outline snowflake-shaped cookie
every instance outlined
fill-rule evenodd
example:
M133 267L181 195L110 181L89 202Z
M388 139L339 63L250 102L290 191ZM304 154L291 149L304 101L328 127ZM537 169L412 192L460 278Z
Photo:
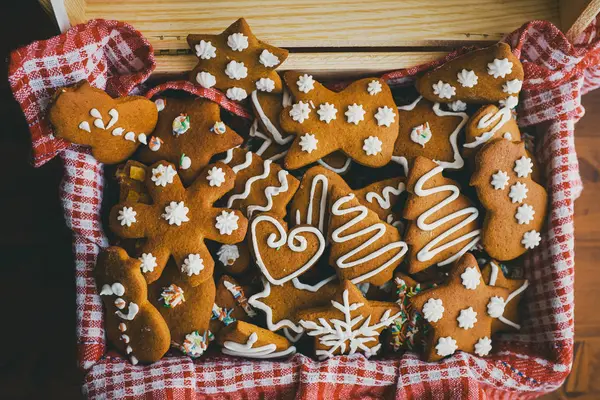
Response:
M499 170L494 174L492 176L491 184L495 190L503 190L509 182L509 178L507 173Z

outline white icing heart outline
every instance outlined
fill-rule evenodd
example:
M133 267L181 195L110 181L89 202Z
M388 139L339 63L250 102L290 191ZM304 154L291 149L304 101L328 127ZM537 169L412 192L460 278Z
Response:
M312 226L297 226L286 233L283 227L278 220L268 215L259 215L251 222L251 233L252 243L257 265L267 280L273 284L280 286L302 274L312 266L318 260L325 250L325 240L322 233L316 228ZM256 234L256 226L263 221L267 221L276 227L280 235L280 239L276 240L276 233L271 233L267 239L267 245L274 250L286 244L293 252L302 252L306 250L307 246L307 240L298 234L305 232L313 233L319 239L319 248L311 258L300 268L291 274L279 279L273 278L264 264L257 245ZM299 245L294 244L294 240L298 241Z

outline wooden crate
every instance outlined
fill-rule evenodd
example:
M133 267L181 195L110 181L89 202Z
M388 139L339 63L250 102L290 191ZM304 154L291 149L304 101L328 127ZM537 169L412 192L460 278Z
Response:
M549 20L573 38L585 28L600 9L600 0L439 0L435 1L413 0L305 0L296 3L285 0L237 0L221 1L199 0L40 0L45 9L56 14L62 28L96 18L114 19L128 22L141 31L153 45L156 53L157 73L178 73L191 70L198 61L186 44L187 33L219 33L241 16L246 18L256 36L273 45L289 49L291 54L280 69L306 70L321 77L325 75L369 74L413 66L438 58L454 47L472 44L485 44L497 41L529 20Z

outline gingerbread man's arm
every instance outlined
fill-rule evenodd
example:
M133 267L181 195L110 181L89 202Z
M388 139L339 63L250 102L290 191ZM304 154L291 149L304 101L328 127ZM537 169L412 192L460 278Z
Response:
M188 199L198 199L202 203L204 207L212 207L212 204L222 197L228 192L234 188L235 182L235 174L229 166L221 162L218 162L207 166L199 174L195 181L188 189Z
M120 237L130 239L142 238L146 237L148 227L149 227L154 219L158 218L153 210L153 207L142 203L125 202L114 205L111 210L109 218L109 227L114 233Z

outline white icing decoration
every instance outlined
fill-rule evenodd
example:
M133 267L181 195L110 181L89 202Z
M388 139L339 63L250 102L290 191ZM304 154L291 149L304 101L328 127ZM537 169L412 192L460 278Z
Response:
M225 174L221 168L216 167L212 167L208 172L208 174L206 178L208 181L210 186L212 187L217 186L215 187L220 187L225 181Z
M333 231L331 240L336 243L343 243L361 237L369 236L370 237L356 248L341 256L336 261L336 266L341 269L350 268L357 266L361 266L368 262L381 256L394 249L399 251L383 264L351 280L352 283L356 284L368 279L384 270L404 256L408 248L407 244L402 241L393 242L368 254L353 261L347 262L346 261L353 258L367 248L372 248L372 245L385 235L387 226L385 223L381 222L371 225L352 233L342 236L344 232L354 230L354 226L361 223L368 216L368 209L362 205L341 209L343 205L355 198L354 193L348 195L340 198L332 206L331 213L336 216L342 216L353 213L359 213L353 219Z
M423 305L422 310L424 318L429 322L436 322L440 320L443 316L445 309L442 300L438 299L431 298Z
M533 171L533 163L531 159L525 156L520 157L522 158L516 160L514 170L518 177L528 177Z
M528 189L526 185L525 184L520 182L516 182L515 184L510 187L510 189L509 196L512 201L512 203L522 203L523 200L527 198Z
M274 140L280 145L284 145L290 142L294 139L294 135L290 135L284 138L277 128L275 126L266 115L258 99L257 92L253 90L251 97L255 111L256 111L263 125L271 135Z
M347 156L343 166L338 168L332 166L326 162L322 159L317 160L317 163L331 171L336 173L338 174L342 174L346 173L349 168L351 164L351 159Z
M120 324L119 322L118 328L120 332L124 332L127 331L127 327L126 324L121 322Z
M472 329L477 321L477 312L475 312L471 306L469 308L461 310L459 315L457 318L459 328L466 329L464 330Z
M492 176L491 184L495 190L503 190L509 182L509 178L506 172L502 171L503 170L499 170L494 174Z
M488 63L488 74L493 76L495 78L499 77L503 78L512 72L513 63L508 61L508 57L503 59L494 59L493 63Z
M88 122L87 121L83 121L78 125L79 129L89 132L91 132L90 126Z
M145 134L144 133L140 133L137 138L139 142L144 144L147 145L147 138Z
M379 107L377 112L375 115L375 117L377 121L377 125L380 126L386 125L384 126L389 127L394 122L396 114L394 113L392 109L386 106L382 107Z
M139 311L139 307L136 303L132 302L130 302L127 314L122 313L124 312L119 311L115 312L116 315L122 319L127 320L133 320Z
M456 112L461 112L466 111L467 107L467 104L464 102L460 100L456 100L456 101L449 103L448 105L451 111Z
M117 282L116 282L111 285L112 292L116 295L119 296L123 296L125 292L125 288L121 283Z
M156 263L157 258L150 253L143 253L139 259L141 262L141 271L144 273L153 272L155 267L157 266L157 261Z
M256 333L252 333L245 344L241 344L233 341L224 341L222 350L223 354L235 356L240 356L248 358L262 359L279 358L295 354L296 349L293 345L284 350L280 351L276 351L276 344L269 344L255 348L254 345L258 340L258 336Z
M159 98L154 101L154 102L158 112L160 112L165 109L166 103L165 99L161 98Z
M169 225L175 225L180 226L184 222L189 222L189 217L187 216L189 209L185 206L183 201L178 202L174 201L171 201L170 204L165 207L165 213L161 215L164 219L168 221Z
M489 283L490 286L495 286L496 284L497 278L499 274L499 267L494 262L490 262L491 267L491 271ZM511 293L509 295L504 303L506 305L513 299L521 293L527 288L529 284L526 279L523 284L517 289ZM505 324L511 326L516 329L520 331L521 326L503 316L498 317L498 319Z
M133 223L137 222L136 218L137 212L133 210L133 207L127 207L125 206L120 210L118 212L117 220L121 222L121 226L125 226L130 227Z
M312 76L312 75L305 74L300 76L299 76L297 81L296 83L300 92L307 93L314 89L314 84L315 82Z
M277 177L279 182L279 186L270 186L266 187L264 193L267 200L267 204L263 206L257 205L252 205L248 206L247 211L249 217L252 216L255 211L263 212L267 212L271 210L274 203L272 198L282 193L287 192L289 188L288 182L287 178L289 174L287 170L282 169L278 171Z
M456 93L456 89L452 86L451 85L440 80L436 83L432 85L433 93L441 99L451 99Z
M457 79L460 84L464 87L471 88L477 85L478 81L478 77L475 73L474 71L470 70L463 69L462 71L457 74Z
M492 343L491 339L486 336L487 337L480 338L475 345L475 354L476 354L482 357L488 355L492 349L492 347L491 343Z
M263 157L264 152L273 144L274 140L266 135L259 131L258 130L258 121L259 120L255 119L249 131L249 136L253 137L257 137L263 140L263 142L259 149L258 148L255 152L256 155ZM269 160L274 161L278 160L282 158L287 154L288 150L285 150L282 152L274 155L268 158ZM294 139L290 136L289 138Z
M231 79L238 80L246 78L248 74L248 70L245 66L243 62L237 62L233 60L227 64L225 71L226 75Z
M437 248L435 246L454 234L478 218L479 212L475 206L467 207L444 216L431 223L425 222L428 218L454 201L460 196L460 191L457 186L450 184L424 189L425 183L434 176L442 172L443 167L438 166L425 174L415 183L414 194L421 197L425 197L431 195L442 192L451 192L451 194L443 200L435 204L429 209L421 214L417 219L416 223L418 228L423 231L429 232L455 219L468 215L469 216L431 240L417 254L417 260L422 262L429 261L438 254L460 243L469 241L460 251L448 258L439 262L438 265L441 266L451 263L459 258L476 244L480 239L480 228L464 234Z
M508 140L512 140L512 136L510 132L505 132L503 136L504 139Z
M370 96L371 95L372 96L377 94L381 92L382 90L382 84L377 80L373 80L368 83L367 90Z
M510 94L516 94L520 92L522 88L522 81L518 79L514 79L514 80L507 81L503 86L503 92Z
M348 106L347 110L345 113L347 120L348 123L353 123L357 126L359 122L364 120L364 116L366 112L363 108L363 106L362 105L358 105L355 103L353 104Z
M95 119L93 123L95 127L96 127L100 129L105 129L104 123L103 120L99 119Z
M241 193L232 195L228 200L227 207L232 208L234 201L242 199L246 199L250 193L252 185L257 181L265 179L269 176L270 172L270 166L272 162L271 160L265 160L263 163L263 173L260 175L254 176L250 178L246 181L244 191ZM250 160L247 165L239 170L243 169L250 165L252 160L252 153L248 152L246 155L246 161ZM245 163L233 168L234 172L236 173L239 171L235 168L243 166L247 163Z
M216 222L215 226L219 231L220 235L231 235L234 231L238 229L238 223L239 217L233 212L222 211L221 214L216 217Z
M467 267L461 275L462 283L465 288L469 290L475 290L480 283L481 274L476 267Z
M322 254L325 248L325 240L322 233L316 228L311 226L298 226L292 229L287 233L278 220L269 215L262 214L256 217L252 222L250 227L252 243L257 265L267 280L275 285L282 285L306 271L317 261ZM319 242L319 247L313 256L302 266L292 273L279 279L274 278L270 273L262 258L259 245L265 243L257 243L256 234L256 229L257 225L264 221L271 224L277 229L279 235L279 239L277 239L278 234L272 233L267 239L266 245L272 249L277 249L286 244L293 252L304 252L308 247L308 243L305 237L300 234L307 232L316 236ZM277 268L280 266L273 266Z
M199 254L189 254L187 258L185 259L183 264L181 267L181 271L189 276L195 275L199 275L204 268L203 260Z
M256 89L260 91L268 92L272 92L275 88L275 83L272 79L268 78L260 78L256 83Z
M401 313L399 312L391 316L391 309L385 311L378 322L371 326L371 315L367 316L359 315L352 318L352 312L364 306L364 303L349 303L349 297L348 290L345 290L342 295L342 304L332 299L331 302L332 306L344 314L344 320L330 318L328 321L323 318L319 319L319 324L312 321L308 321L300 320L299 323L306 331L309 336L320 336L319 341L320 344L328 347L328 350L322 350L318 349L314 352L319 360L323 360L332 357L338 350L343 354L353 354L358 350L362 351L367 358L377 353L381 347L380 343L370 348L367 344L379 336L381 330L391 324Z
M515 217L517 220L519 224L529 224L534 218L535 211L531 205L525 204L523 204L517 208L517 211Z
M540 244L541 240L541 236L540 236L539 232L538 232L534 230L530 230L532 231L525 232L523 236L523 238L521 242L526 249L532 249L536 247Z
M325 104L320 104L319 109L317 113L319 116L320 121L325 121L327 124L336 119L337 110L333 104L327 103L323 103Z
M130 131L125 134L124 139L130 141L135 142L136 140L135 133Z
M217 57L216 56L216 48L212 45L210 41L206 42L208 41L201 40L199 44L195 45L195 47L196 55L201 59L206 60Z
M432 133L428 122L424 122L426 123L413 127L410 134L410 139L415 143L420 145L424 148L426 143L430 141L432 137Z
M397 188L390 186L385 186L382 191L382 195L372 191L367 193L365 196L365 200L370 203L373 203L373 200L377 200L378 203L381 208L386 210L391 207L391 202L390 195L399 196L405 189L405 185L403 182L399 182Z
M444 357L454 354L458 348L457 343L452 337L448 336L448 337L440 337L436 346L437 355Z
M230 266L234 264L240 256L239 250L237 245L230 245L224 244L218 249L217 254L219 261L225 266Z
M138 360L135 356L131 355L130 358L130 360L133 366L137 365L139 361Z
M111 286L107 284L104 284L99 294L101 295L99 296L108 295L113 295L113 292Z
M498 296L495 296L491 297L487 305L487 312L491 318L498 318L502 316L504 312L505 306L505 302L503 298Z
M158 166L152 169L152 175L151 179L155 184L156 186L160 186L165 187L169 184L173 183L174 178L177 174L176 170L170 165L159 164Z
M504 100L500 100L499 103L501 107L506 107L510 109L511 109L515 108L518 104L518 97L514 96L509 96Z
M98 119L102 119L102 116L100 112L96 108L92 108L90 111L90 115L95 118Z
M280 61L277 56L265 49L266 50L263 50L259 57L259 62L263 65L268 68L270 68L274 67L279 64Z
M115 136L121 136L125 130L121 127L118 127L112 130L112 135Z
M227 45L234 51L238 51L240 52L248 48L249 44L248 41L248 37L244 35L241 33L234 33L228 36Z
M183 154L181 158L180 159L180 164L179 168L183 170L186 170L190 168L191 166L191 158Z
M115 109L113 108L109 110L108 113L111 118L109 122L106 126L106 130L110 129L114 124L118 121L119 115L118 111Z
M126 301L121 298L117 298L116 300L115 298L114 304L116 308L120 309L120 310L125 308L126 306Z
M300 145L302 151L306 152L310 154L313 151L317 149L317 145L318 141L315 136L314 134L309 133L305 133L304 135L300 137L299 145Z
M244 89L237 87L233 87L226 90L226 96L230 99L235 101L239 101L243 100L247 98L247 93Z
M206 88L212 88L216 83L216 77L210 73L208 72L202 71L198 73L197 72L196 79L197 83L203 87Z
M308 118L311 110L308 103L305 103L301 101L299 103L293 104L289 112L290 117L295 121L302 123Z
M310 195L307 208L305 224L312 225L313 223L312 219L313 215L313 201L315 197L316 187L318 183L321 183L322 188L321 195L318 206L319 208L319 219L317 223L318 229L322 232L324 232L324 220L328 189L329 183L328 179L325 175L319 174L314 176L311 182ZM302 224L300 213L300 210L296 210L296 224L298 225Z
M366 155L371 156L379 154L382 150L382 142L378 137L374 136L369 136L368 138L364 140L363 149L365 151Z
M482 145L491 139L499 129L505 125L512 117L511 109L507 107L502 107L495 113L487 113L480 118L477 125L478 130L486 129L488 130L483 131L481 135L476 137L472 142L466 143L462 146L466 148L475 148Z
M130 337L126 334L122 334L120 338L120 339L125 342L124 343L128 344L130 341Z
M132 347L131 346L127 346L126 351L127 354L131 354L133 351Z

